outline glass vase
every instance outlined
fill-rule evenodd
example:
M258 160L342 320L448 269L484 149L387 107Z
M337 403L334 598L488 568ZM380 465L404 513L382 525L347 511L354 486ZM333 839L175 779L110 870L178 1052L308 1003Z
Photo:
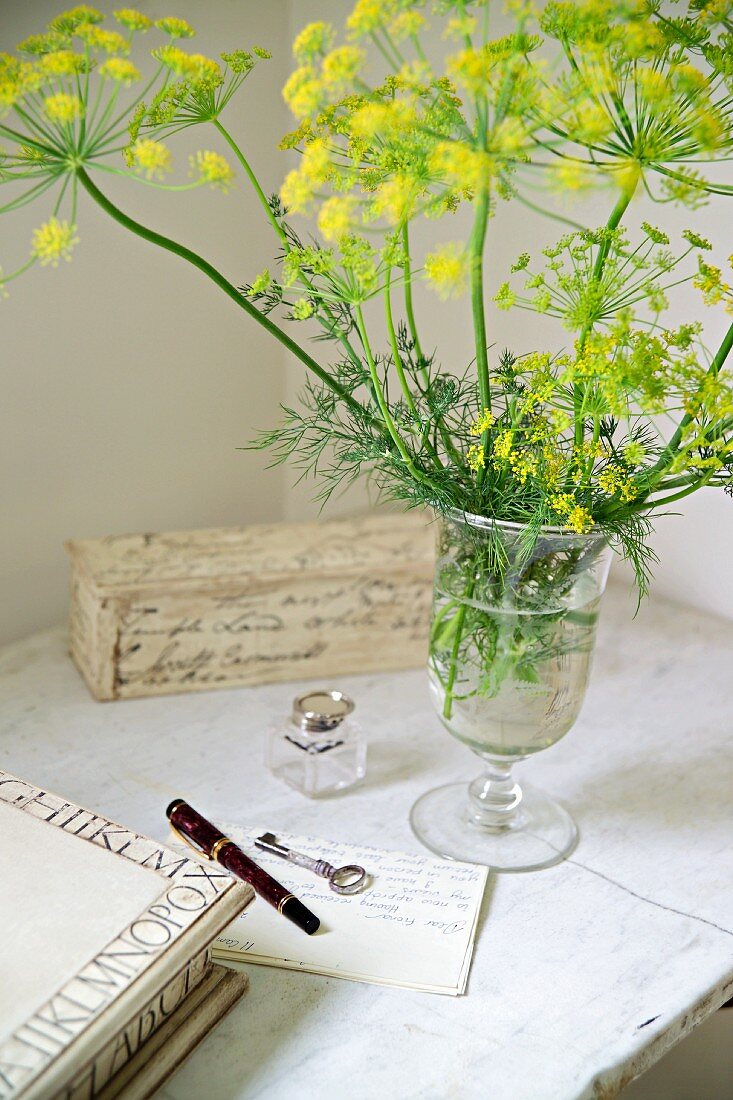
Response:
M589 678L601 598L604 592L612 552L605 538L595 531L580 535L555 527L532 532L526 526L453 511L438 519L437 549L428 670L432 700L445 729L483 760L484 772L468 786L457 782L427 792L413 806L410 823L420 842L444 857L488 865L498 871L524 871L550 866L567 856L577 841L577 827L566 810L542 791L516 783L513 765L553 745L570 730L580 711Z

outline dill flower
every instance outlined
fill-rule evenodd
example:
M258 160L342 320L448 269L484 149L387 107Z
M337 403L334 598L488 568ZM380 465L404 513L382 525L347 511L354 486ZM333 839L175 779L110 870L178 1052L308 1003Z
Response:
M84 23L74 32L91 48L112 55L129 52L130 47L128 41L118 32L105 29L90 23Z
M39 70L51 76L62 75L70 75L86 71L87 65L86 60L83 55L77 54L70 50L55 50L45 54L39 59Z
M576 192L589 189L594 185L595 181L589 166L583 162L565 159L553 167L551 179L555 186L562 192L571 191Z
M291 74L282 91L283 98L291 111L297 118L303 118L316 112L320 105L323 93L323 86L317 75L315 68L309 63L298 68Z
M79 5L54 18L49 25L49 31L70 35L79 27L85 24L95 24L103 21L104 15L96 9L86 5Z
M403 222L412 212L417 195L422 188L420 181L408 173L404 172L399 172L385 182L375 191L370 210L377 216L383 216L393 225Z
M165 17L155 21L155 27L174 39L189 38L195 36L196 32L186 20L175 17Z
M491 411L485 407L482 411L480 415L471 425L469 430L471 435L476 436L480 436L494 424L495 418Z
M309 209L314 197L314 183L297 170L291 170L285 178L280 190L280 197L287 211L294 213L304 213Z
M221 69L216 61L201 54L190 54L171 43L153 50L153 56L177 75L196 80L211 80L218 82L221 78Z
M722 274L720 268L706 263L700 258L698 273L693 280L693 285L701 291L704 303L708 305L714 305L731 292L731 288L722 281Z
M356 202L352 197L334 196L325 201L320 209L318 216L318 229L325 239L332 242L338 242L354 228L354 218L356 207Z
M309 298L300 298L292 305L292 317L296 320L305 320L312 316L315 310L313 303Z
M424 17L420 12L412 10L406 10L397 14L389 23L387 28L390 35L397 41L407 38L416 36L426 25L426 21Z
M249 292L252 296L265 294L270 288L272 284L272 278L269 269L265 269L258 275L249 287Z
M466 289L469 276L469 257L463 245L459 243L447 243L425 257L425 277L431 286L442 299L460 296Z
M128 86L136 81L140 79L141 75L136 66L130 61L126 59L117 57L110 57L99 68L99 75L110 79L123 85Z
M365 61L365 52L356 46L344 45L334 49L323 58L321 73L323 82L329 90L346 85L353 81L360 71Z
M485 458L483 445L479 443L475 443L470 446L466 453L466 460L469 467L475 472L485 466Z
M643 462L646 456L646 449L640 442L631 440L624 448L623 451L624 459L630 467L638 466Z
M560 493L552 495L549 499L549 504L557 514L563 517L568 515L575 505L575 500L571 493Z
M301 63L312 59L330 49L333 44L336 32L332 24L322 21L320 22L313 22L304 27L296 37L292 46L292 53L295 59Z
M197 174L199 182L206 183L219 188L224 192L228 191L234 179L234 172L228 162L221 154L208 150L199 150L189 158L192 174Z
M705 238L691 230L688 229L683 231L682 236L693 247L703 250L712 250L712 244Z
M485 91L490 79L490 66L486 54L470 47L446 58L446 69L449 75L455 83L461 85L469 91L475 94Z
M33 231L31 246L32 254L38 259L42 266L50 265L57 268L60 259L70 260L73 248L78 242L75 226L64 220L61 221L54 217Z
M50 119L58 122L69 123L82 116L84 112L84 106L81 99L77 96L64 93L59 93L45 98L44 103L45 112Z
M430 154L429 163L430 170L452 186L464 191L476 191L486 180L490 164L488 155L482 150L477 150L465 143L440 141L436 144Z
M592 514L585 508L576 504L567 516L567 525L574 531L579 534L583 534L589 531L593 526L594 522Z
M629 479L626 471L614 463L610 463L598 476L597 483L601 490L611 496L621 492L628 485Z
M115 10L113 14L116 21L131 31L144 32L148 30L153 24L151 19L146 15L134 9L127 9Z
M350 134L356 137L370 140L379 135L383 140L392 139L408 132L415 125L416 117L414 108L408 103L402 100L395 100L389 103L369 102L359 107L353 114L350 121Z
M517 297L515 293L511 288L509 282L503 282L493 300L497 305L499 309L508 310L515 304Z
M360 37L371 33L379 28L390 5L383 0L358 0L347 19L346 26L352 37Z
M17 48L19 52L40 57L50 52L59 50L65 48L68 44L68 40L66 36L59 35L58 33L46 33L48 34L34 35L30 36L18 44Z
M303 177L315 183L321 183L327 178L332 168L331 155L327 144L322 138L317 138L306 145L304 149L299 170Z
M641 228L649 239L654 243L660 245L667 245L671 242L669 236L662 230L657 227L650 225L651 224L643 220Z
M161 142L148 138L137 140L132 146L127 154L128 162L134 167L144 172L148 179L163 178L166 172L170 171L172 166L172 159L170 150Z
M506 429L499 433L494 441L493 448L493 453L494 459L500 462L504 461L510 456L513 446L513 431Z

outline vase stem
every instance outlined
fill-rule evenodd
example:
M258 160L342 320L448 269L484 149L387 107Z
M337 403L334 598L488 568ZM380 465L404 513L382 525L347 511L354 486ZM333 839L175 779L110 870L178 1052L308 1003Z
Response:
M512 774L513 763L484 758L486 767L483 774L476 779L469 787L468 819L471 824L484 829L505 829L515 822L522 799L522 791Z

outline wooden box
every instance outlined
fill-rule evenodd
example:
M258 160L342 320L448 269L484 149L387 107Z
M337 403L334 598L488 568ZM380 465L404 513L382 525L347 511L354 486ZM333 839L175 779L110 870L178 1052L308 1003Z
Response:
M214 529L72 541L66 545L72 561L71 653L95 698L107 700L314 678L328 680L342 674L418 667L425 661L433 563L433 529L423 514L411 513L309 523Z

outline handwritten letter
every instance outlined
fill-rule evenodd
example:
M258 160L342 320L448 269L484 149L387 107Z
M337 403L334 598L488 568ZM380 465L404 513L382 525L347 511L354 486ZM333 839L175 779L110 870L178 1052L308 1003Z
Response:
M255 848L252 841L262 830L229 826L226 833L320 917L323 926L316 935L308 937L259 899L227 929L214 946L214 957L264 964L363 981L455 995L465 991L480 905L488 870L479 866L349 844L337 843L309 836L277 836L288 847L325 859L335 866L354 863L363 865L371 875L370 886L359 894L344 897L332 892L325 879Z

